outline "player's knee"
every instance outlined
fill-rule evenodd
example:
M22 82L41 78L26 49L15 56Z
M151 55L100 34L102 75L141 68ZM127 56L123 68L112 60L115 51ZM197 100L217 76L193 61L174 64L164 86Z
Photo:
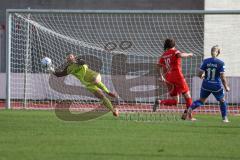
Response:
M224 103L225 101L224 97L223 99L221 99L217 100L221 103Z
M95 78L94 82L97 84L97 83L101 82L101 75L99 73Z
M199 100L203 105L205 103L206 99L204 98L200 98Z
M94 95L98 98L102 99L104 96L102 92L98 90L97 89L94 93Z
M96 96L100 99L104 98L104 95L103 94L99 94Z
M179 102L179 96L177 94L176 96L172 96L172 98L175 102L175 104L176 106Z
M189 91L183 94L185 98L191 98L191 95Z

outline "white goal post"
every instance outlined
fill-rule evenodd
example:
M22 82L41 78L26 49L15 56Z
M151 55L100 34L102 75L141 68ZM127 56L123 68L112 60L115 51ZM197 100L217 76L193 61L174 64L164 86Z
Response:
M211 46L218 44L222 49L221 59L225 61L227 67L226 72L232 91L226 95L227 100L230 105L230 112L235 113L239 113L240 95L239 91L240 75L239 67L240 67L238 50L240 37L240 11L216 11L184 10L35 10L9 9L7 12L7 68L6 93L7 101L6 108L54 108L59 101L71 101L77 107L84 108L93 107L100 102L82 86L78 80L71 76L60 78L48 74L40 63L40 59L46 56L50 57L56 67L61 68L68 53L74 53L86 60L90 68L102 74L102 80L110 90L115 91L119 96L118 105L126 110L136 110L149 111L156 98L163 99L169 97L165 84L159 83L155 66L159 57L163 51L163 43L165 39L171 37L177 40L177 48L181 51L195 53L192 59L183 59L182 64L183 72L188 83L194 100L199 97L201 82L196 73L201 63L202 59L209 56ZM205 106L198 110L207 113L214 113L218 112L218 105L214 98L211 96ZM180 105L176 107L170 106L160 106L160 109L167 110L182 111L184 107L184 101L181 97Z

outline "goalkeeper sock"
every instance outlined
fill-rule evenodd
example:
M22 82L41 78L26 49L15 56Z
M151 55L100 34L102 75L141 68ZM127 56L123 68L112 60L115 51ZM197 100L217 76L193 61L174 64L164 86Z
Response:
M174 99L165 99L167 100L162 100L161 99L160 104L165 105L177 105L177 101Z
M109 93L110 92L107 88L102 82L98 82L97 85L98 87L106 93Z
M188 108L191 108L193 110L199 107L200 106L204 105L203 104L200 100L197 100L193 102L193 104Z
M186 106L187 110L192 104L192 98L185 98Z
M105 106L111 111L113 111L113 106L111 102L108 98L104 96L101 100L104 106Z
M221 113L223 120L227 115L227 103L225 102L220 102L220 107Z

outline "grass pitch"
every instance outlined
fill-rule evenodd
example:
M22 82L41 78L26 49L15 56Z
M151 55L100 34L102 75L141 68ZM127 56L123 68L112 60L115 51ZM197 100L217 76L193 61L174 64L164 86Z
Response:
M196 116L198 122L179 121L152 123L138 122L116 119L109 114L97 119L86 122L69 122L63 121L57 118L53 111L8 110L0 110L0 160L45 160L49 159L66 160L74 160L78 159L85 160L156 160L162 159L171 160L240 160L240 117L229 117L231 122L227 124L221 122L220 116L200 115Z

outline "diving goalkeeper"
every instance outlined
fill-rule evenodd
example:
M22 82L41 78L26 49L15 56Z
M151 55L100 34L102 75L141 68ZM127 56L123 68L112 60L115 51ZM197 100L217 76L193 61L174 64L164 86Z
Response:
M50 70L55 76L60 77L66 76L70 74L74 75L77 79L79 79L81 83L85 86L87 90L94 94L95 96L101 100L102 104L108 108L113 114L114 116L118 117L119 115L118 110L115 108L113 106L111 102L105 95L106 94L114 98L116 97L116 95L108 90L106 86L101 82L101 77L100 73L98 73L88 68L88 66L83 59L80 58L73 54L69 54L66 58L67 62L67 64L65 68L61 71L54 71L54 68L50 68Z

